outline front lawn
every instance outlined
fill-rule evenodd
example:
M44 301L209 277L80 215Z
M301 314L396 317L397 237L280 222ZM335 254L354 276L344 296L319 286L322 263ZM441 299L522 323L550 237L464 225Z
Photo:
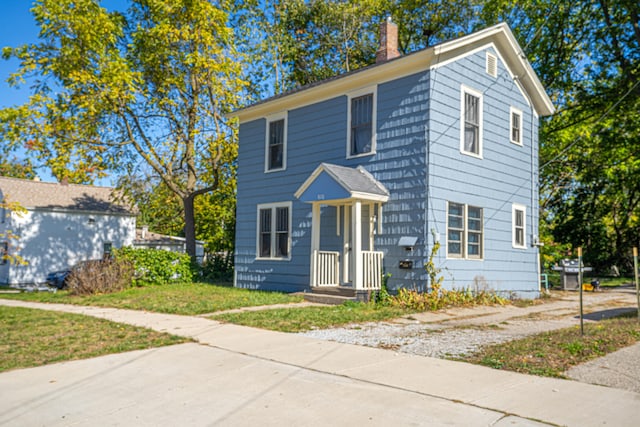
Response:
M374 304L358 303L346 303L338 306L316 306L301 308L274 309L234 313L224 313L209 317L214 320L271 330L286 332L302 332L314 329L325 329L353 323L376 322L396 318L414 312L414 311L398 307L386 306L378 306Z
M26 292L18 294L0 294L0 298L15 299L28 301L109 307L165 313L187 315L196 315L244 307L300 302L303 300L302 296L273 292L258 291L200 283L172 284L131 288L117 293L86 296L70 296L67 291L49 292Z
M0 330L0 372L11 370L45 365L62 361L84 359L103 355L170 345L192 341L188 339L146 329L80 315L17 307L0 306L0 316L2 323Z
M623 317L603 320L593 323L586 323L584 327L585 335L581 336L579 326L551 331L516 340L489 346L472 355L456 359L495 368L535 375L555 377L563 377L565 371L574 366L605 355L640 341L640 324L637 318L637 312L634 311Z

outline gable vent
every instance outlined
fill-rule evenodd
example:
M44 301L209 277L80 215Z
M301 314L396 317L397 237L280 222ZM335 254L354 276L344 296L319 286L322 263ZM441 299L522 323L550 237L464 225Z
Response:
M486 55L486 72L493 77L497 77L497 60L496 56L492 54L487 52Z

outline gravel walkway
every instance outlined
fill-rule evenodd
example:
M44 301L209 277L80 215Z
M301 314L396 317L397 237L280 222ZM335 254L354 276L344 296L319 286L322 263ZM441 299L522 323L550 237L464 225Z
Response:
M435 313L422 313L405 317L389 322L369 323L329 329L309 331L301 334L314 338L388 349L404 353L441 358L468 355L489 344L500 343L543 332L573 326L579 326L579 294L575 292L555 292L553 300L528 307L501 306L493 307L479 307L468 309L453 309ZM566 375L576 380L611 386L640 392L640 367L637 361L640 350L640 344L633 349L612 356L599 359L600 365L591 361L591 366L574 368ZM596 293L585 293L583 303L586 323L610 317L636 308L635 290L631 289L619 289L614 291L609 290ZM623 367L619 372L607 374L607 370L611 371L610 366ZM618 381L613 377L624 378Z
M445 323L425 324L417 322L413 324L384 322L363 324L331 329L311 331L302 334L307 336L344 343L391 349L401 352L425 356L443 358L453 356L460 356L474 353L481 347L485 345L504 342L553 329L563 328L572 325L565 321L550 320L544 323L537 321L518 320L499 324L479 325L469 320L463 324L449 325Z

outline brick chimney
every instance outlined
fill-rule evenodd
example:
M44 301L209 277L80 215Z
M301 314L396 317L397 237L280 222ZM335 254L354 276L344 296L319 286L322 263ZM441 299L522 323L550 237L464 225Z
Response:
M380 26L380 46L376 53L376 63L381 63L399 57L400 53L398 50L398 26L391 21L391 17L388 17Z

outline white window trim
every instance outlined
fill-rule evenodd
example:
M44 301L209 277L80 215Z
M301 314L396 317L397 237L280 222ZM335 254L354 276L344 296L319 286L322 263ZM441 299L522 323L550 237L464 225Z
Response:
M460 93L460 152L465 155L482 159L483 157L483 97L482 93L463 84L462 83ZM464 150L465 126L464 127L465 119L465 94L467 93L476 97L479 99L479 117L478 154L470 152Z
M445 253L447 259L464 259L464 255L466 251L464 249L466 243L465 238L464 225L466 220L465 217L465 213L463 210L463 218L462 220L464 229L463 227L461 246L461 252L463 252L459 255L450 255L449 252L449 207L451 203L460 204L462 203L459 203L447 201L446 203L445 220L445 234L446 237L445 242ZM461 204L465 207L467 205Z
M455 260L484 261L485 249L484 241L485 235L485 227L484 220L485 216L483 207L472 205L472 207L482 209L482 229L480 245L481 252L479 257L470 257L468 254L468 231L469 233L468 224L468 212L469 204L446 201L445 223L446 227L445 228L446 235L445 246L445 251L446 259ZM449 203L455 203L464 207L463 214L463 235L461 245L462 253L460 256L450 255L448 251L449 235L449 223L448 219L449 215Z
M286 170L287 162L288 131L288 112L283 112L277 114L271 115L266 118L265 136L264 161L264 172L267 173L277 172ZM269 131L270 123L279 120L284 120L283 149L283 160L281 168L273 169L269 169Z
M527 249L526 234L526 206L518 204L512 204L512 247L518 249ZM522 226L523 234L523 241L522 245L517 244L516 239L516 211L521 210L523 214L523 222Z
M523 146L523 134L524 136L523 127L523 114L521 110L511 106L509 112L509 139L511 143L521 146ZM515 114L519 115L520 119L520 141L513 140L513 115Z
M292 245L292 202L278 202L274 203L258 204L256 214L256 260L281 261L288 261L291 259ZM271 226L271 253L276 254L275 248L276 242L275 236L276 230L275 224L276 220L275 209L283 207L288 208L288 256L286 257L260 257L260 211L264 209L271 209L273 212L271 218L272 223Z
M346 144L346 158L349 159L373 155L376 153L377 133L377 86L372 86L352 92L347 95L347 107L348 111L347 115ZM372 137L371 150L370 152L354 155L351 154L351 111L352 99L368 94L372 94Z

